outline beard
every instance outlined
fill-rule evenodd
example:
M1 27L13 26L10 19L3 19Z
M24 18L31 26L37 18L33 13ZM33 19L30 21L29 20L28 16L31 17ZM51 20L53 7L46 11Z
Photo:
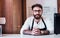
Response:
M37 14L35 15L34 16L35 19L40 19L41 17L41 15L39 14Z

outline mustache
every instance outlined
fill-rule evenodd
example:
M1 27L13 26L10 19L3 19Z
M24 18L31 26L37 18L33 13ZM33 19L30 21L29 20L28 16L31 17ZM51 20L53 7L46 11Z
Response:
M39 15L41 14L37 14L35 15Z
M38 14L37 14L34 16L39 15L40 17L41 19L42 17L42 15Z
M42 16L39 14L34 15L36 16L37 15Z

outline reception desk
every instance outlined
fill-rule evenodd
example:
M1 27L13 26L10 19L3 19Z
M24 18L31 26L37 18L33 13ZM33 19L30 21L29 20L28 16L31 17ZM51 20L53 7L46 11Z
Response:
M38 36L26 35L14 34L3 34L0 38L2 37L3 38L60 38L60 34L55 35L57 34L47 35Z

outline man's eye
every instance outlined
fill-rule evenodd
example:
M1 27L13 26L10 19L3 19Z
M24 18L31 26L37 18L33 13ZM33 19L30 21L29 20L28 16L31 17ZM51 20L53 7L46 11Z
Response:
M34 12L40 12L42 10L34 10Z

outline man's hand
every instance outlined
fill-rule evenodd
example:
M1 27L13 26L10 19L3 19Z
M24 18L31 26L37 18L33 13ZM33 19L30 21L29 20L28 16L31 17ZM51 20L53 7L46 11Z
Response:
M30 34L35 35L40 35L41 34L41 30L40 32L39 28L33 28L32 33Z
M38 28L33 28L33 30L31 32L32 35L48 35L50 32L47 30L41 30Z
M23 34L30 35L48 35L50 32L47 30L41 30L38 28L33 28L33 30L32 31L27 29L28 30L24 30L23 33Z

